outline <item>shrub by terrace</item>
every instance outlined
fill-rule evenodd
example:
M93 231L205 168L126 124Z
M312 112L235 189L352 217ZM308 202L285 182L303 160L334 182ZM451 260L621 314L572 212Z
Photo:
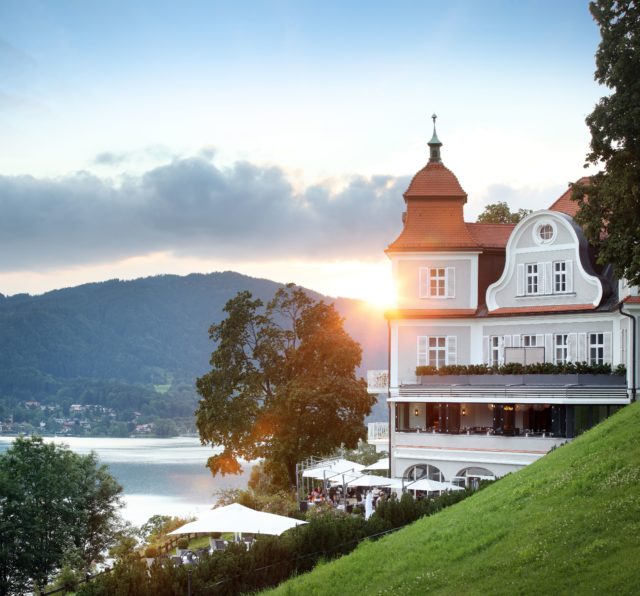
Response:
M311 517L309 523L287 532L281 537L260 536L249 550L242 544L230 544L227 550L203 557L199 564L190 566L192 593L226 595L249 593L275 586L293 575L309 571L321 560L330 560L352 552L363 539L375 539L386 533L400 528L424 516L433 514L466 498L473 492L467 490L446 494L431 500L414 501L411 495L406 494L399 500L380 501L374 514L366 521L362 516L346 515L331 509L326 514ZM188 566L174 566L170 560L157 559L147 573L142 561L131 559L118 563L111 573L85 585L77 592L78 596L136 593L140 596L186 594Z
M473 375L504 375L537 374L574 374L623 375L627 372L625 365L618 365L613 371L610 364L589 364L585 362L568 362L563 364L541 363L524 365L519 363L511 363L500 365L489 366L485 364L475 365L444 365L439 367L429 366L416 366L416 376Z

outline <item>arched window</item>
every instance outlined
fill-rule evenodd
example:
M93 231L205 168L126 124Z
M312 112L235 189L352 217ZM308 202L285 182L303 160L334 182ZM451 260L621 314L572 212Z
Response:
M456 476L452 481L455 484L459 486L464 486L477 489L481 480L493 480L496 478L495 474L486 468L478 467L469 467L460 470Z
M422 479L428 479L443 482L445 481L444 476L438 468L429 464L419 464L409 467L404 474L404 479L412 481Z

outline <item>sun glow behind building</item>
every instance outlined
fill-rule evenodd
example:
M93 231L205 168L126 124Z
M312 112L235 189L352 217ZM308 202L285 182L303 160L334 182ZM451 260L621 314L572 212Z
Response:
M47 4L29 0L0 5L0 207L8 234L0 237L0 293L39 292L90 281L196 271L233 270L278 281L293 281L328 295L356 297L380 304L393 303L389 265L379 247L401 227L398 214L409 175L426 163L431 111L440 113L439 128L451 166L463 173L470 221L490 202L509 201L511 208L541 208L581 174L589 136L583 119L603 92L593 81L593 56L599 36L583 2L524 1L375 3L368 7L334 2L312 5L268 2L251 7L192 0L179 6L173 3Z

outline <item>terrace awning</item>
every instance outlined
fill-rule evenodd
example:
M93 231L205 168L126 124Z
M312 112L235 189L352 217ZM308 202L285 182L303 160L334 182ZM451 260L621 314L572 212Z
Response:
M170 535L219 532L279 535L289 529L308 522L274 514L255 510L236 503L209 510L202 514L194 521L186 524L169 533Z

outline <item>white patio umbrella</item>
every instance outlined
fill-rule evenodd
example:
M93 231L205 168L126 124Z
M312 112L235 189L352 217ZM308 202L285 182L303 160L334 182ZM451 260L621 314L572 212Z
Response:
M323 480L333 475L350 472L360 472L364 467L363 465L344 459L337 459L333 460L326 460L318 464L318 466L304 470L302 476L306 478L312 478L320 480Z
M388 483L386 485L385 483L385 488L399 489L403 489L403 484L406 484L409 481L404 481L404 483L402 478L387 478Z
M363 468L363 471L387 470L389 469L389 457L383 458L376 462L370 465Z
M308 522L266 512L258 511L236 503L209 510L202 514L195 521L190 522L171 532L170 535L200 533L224 532L278 535L289 529Z
M347 482L347 487L364 487L368 488L377 487L387 487L390 483L391 479L379 476L365 474Z
M405 488L412 490L421 490L431 492L457 490L464 490L462 488L447 482L441 482L430 479L424 478L416 481L411 481L405 482Z
M411 490L426 490L431 492L435 491L464 490L463 488L448 482L440 482L433 480L423 479L415 481L399 478L392 478L388 479L389 483L385 485L385 488L400 489L405 488Z

